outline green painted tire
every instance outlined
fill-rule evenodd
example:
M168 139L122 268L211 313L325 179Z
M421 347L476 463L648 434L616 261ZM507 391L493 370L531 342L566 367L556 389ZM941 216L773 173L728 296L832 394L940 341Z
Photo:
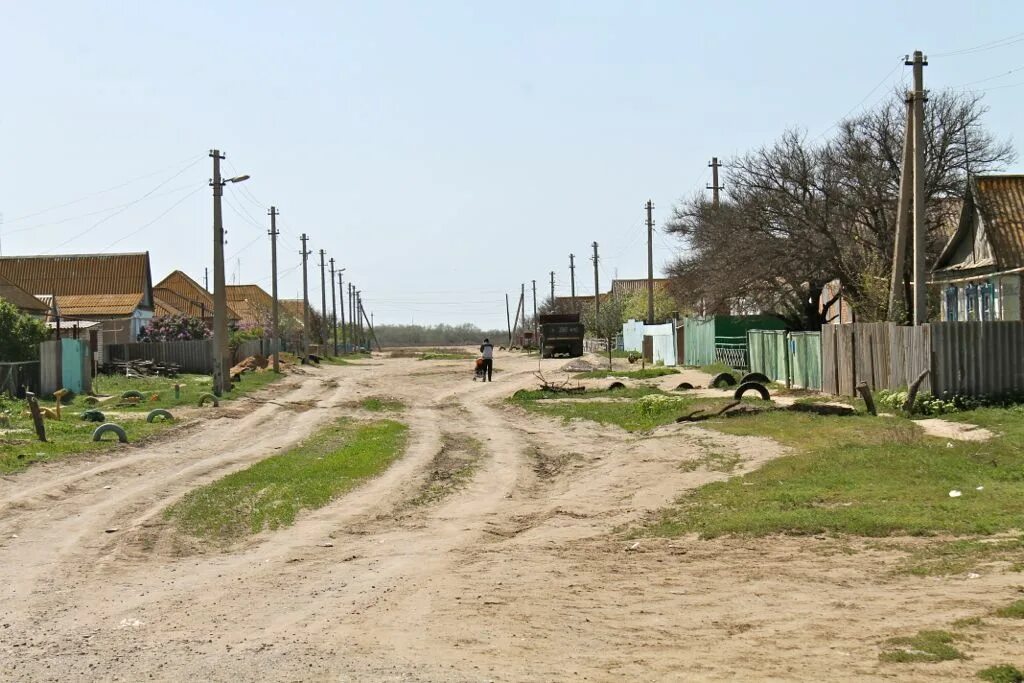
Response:
M152 423L156 418L161 417L168 421L173 421L174 419L171 413L164 409L155 409L150 411L147 415L146 420L148 423Z
M105 422L105 415L101 411L93 409L84 411L80 416L82 420L93 422Z
M118 436L119 443L128 443L128 439L125 430L117 424L111 423L105 423L96 428L96 429L93 433L93 441L101 441L104 434L111 432Z
M143 399L143 395L141 392L134 390L130 390L122 393L120 398L124 399L135 398L140 400Z
M202 407L209 399L214 407L219 407L219 401L216 396L211 393L205 393L200 396L198 402L198 406Z

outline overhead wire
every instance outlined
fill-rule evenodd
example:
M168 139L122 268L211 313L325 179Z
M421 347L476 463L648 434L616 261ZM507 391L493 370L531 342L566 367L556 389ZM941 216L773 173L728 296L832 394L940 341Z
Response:
M952 51L933 53L931 57L946 57L959 56L978 53L1013 45L1024 41L1024 33L1017 33L1007 37L972 47Z
M111 243L102 249L103 253L115 245L151 226L203 189L205 188L202 184L191 192L178 200L155 218L147 223Z

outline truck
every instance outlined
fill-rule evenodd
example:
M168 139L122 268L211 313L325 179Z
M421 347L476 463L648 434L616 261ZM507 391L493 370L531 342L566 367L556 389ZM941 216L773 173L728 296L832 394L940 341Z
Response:
M583 355L584 326L580 321L580 317L578 313L570 314L551 314L538 316L538 323L540 334L539 348L543 358L551 358L557 355L565 355L571 357L578 357Z

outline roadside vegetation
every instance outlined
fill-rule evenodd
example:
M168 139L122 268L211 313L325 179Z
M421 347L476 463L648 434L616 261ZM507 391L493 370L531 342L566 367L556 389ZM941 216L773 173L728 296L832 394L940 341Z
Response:
M300 511L319 508L368 479L381 473L402 454L406 439L406 426L394 421L355 422L342 419L326 427L288 451L261 461L247 468L193 491L166 510L165 515L180 531L224 546L246 536L291 525Z
M656 378L680 373L678 369L665 367L650 367L645 369L629 370L597 370L578 373L574 375L577 379L600 379L613 377L639 380Z
M952 534L961 535L986 535L1018 529L1024 514L1024 497L1020 496L1024 467L1024 408L982 409L959 417L995 431L998 436L987 442L950 441L926 436L912 421L901 418L877 418L864 415L830 417L786 411L774 411L705 423L708 427L730 434L768 437L791 448L794 453L769 462L756 471L727 481L709 484L683 497L646 531L653 535L674 536L695 531L706 539L727 534L747 535L841 533L864 536Z
M385 396L373 396L363 399L359 404L362 409L373 412L400 412L406 408L405 404L397 398Z
M81 454L129 447L171 426L174 422L164 421L146 422L145 417L150 410L161 408L174 412L176 408L197 406L200 397L212 390L212 378L206 375L184 374L172 379L157 376L147 377L127 377L120 375L99 375L93 379L93 391L100 399L94 403L85 396L66 397L61 406L61 420L45 418L47 442L38 442L26 401L0 397L0 474L21 471L33 463L50 461ZM271 372L245 373L235 388L220 399L222 406L267 386L284 376ZM99 442L92 441L92 433L100 423L81 419L86 410L97 410L104 414L104 422L114 422L125 429L129 444L121 444L110 436ZM44 413L55 414L56 400L39 399L39 404ZM143 397L133 402L121 399L122 393L137 390ZM174 384L179 385L179 395L175 397Z
M431 465L427 479L419 493L409 501L409 505L416 506L437 502L467 485L478 467L483 453L483 446L480 441L468 435L445 433L442 439L442 444Z

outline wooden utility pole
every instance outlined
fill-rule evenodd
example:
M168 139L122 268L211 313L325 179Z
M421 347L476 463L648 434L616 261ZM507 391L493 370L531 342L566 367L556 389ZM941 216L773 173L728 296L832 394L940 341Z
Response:
M592 243L593 251L593 255L592 259L594 266L594 285L595 291L594 296L595 318L595 323L596 323L599 311L599 276L598 271L599 265L598 244L596 241Z
M279 360L279 348L280 344L279 319L278 279L277 262L277 237L279 233L276 227L276 217L278 213L276 207L272 206L269 211L271 227L268 233L271 238L272 274L272 298L271 341L273 350L272 357L272 366L275 373L280 373Z
M321 324L319 332L319 337L322 344L326 344L326 326L327 322L326 299L326 277L325 250L321 248L319 251L320 260L321 280L322 308L321 306ZM320 352L323 353L323 348Z
M653 204L651 200L647 200L646 206L648 239L647 248L648 262L647 305L647 324L654 325L654 277L653 254L653 231L654 227L653 214Z
M914 289L914 325L921 325L927 322L927 291L926 244L927 232L925 206L925 157L924 114L925 93L923 83L923 68L927 63L921 51L914 51L913 60L906 63L913 66L914 92L913 110L914 126L913 138L914 150L913 172L914 176L913 219L914 239L913 243Z
M512 325L511 318L509 297L507 292L505 296L506 300L506 311L507 323L509 339L508 346L511 347L512 345Z
M338 356L338 341L337 318L337 300L335 286L335 260L333 257L329 259L330 269L330 276L332 299L332 312L331 325L333 332L333 344L334 356Z
M895 239L888 310L889 321L903 322L906 314L905 263L908 237L912 228L912 220L910 207L913 200L913 177L912 173L913 155L913 98L909 93L906 99L906 119L897 210Z
M550 298L553 312L555 309L555 272L551 270L550 275Z
M337 274L338 280L338 296L341 304L340 313L340 323L342 339L342 349L347 350L346 326L345 317L345 290L343 286L343 273L345 269L344 268L339 270Z
M721 165L717 157L713 157L711 161L708 165L712 170L712 184L705 187L712 190L713 207L718 209L720 200L719 191L725 187L719 184L719 169Z
M533 317L532 324L534 336L534 342L536 343L538 330L537 325L537 295L536 280L532 280L533 304Z
M574 254L569 254L570 266L571 295L572 303L573 312L578 312L578 309L576 300L575 279L575 275Z
M300 252L302 259L303 283L303 334L302 338L303 348L303 356L308 355L309 341L309 327L310 323L309 318L308 281L308 268L307 270L308 257L311 253L306 247L308 237L304 232L300 237L302 244L302 248Z

